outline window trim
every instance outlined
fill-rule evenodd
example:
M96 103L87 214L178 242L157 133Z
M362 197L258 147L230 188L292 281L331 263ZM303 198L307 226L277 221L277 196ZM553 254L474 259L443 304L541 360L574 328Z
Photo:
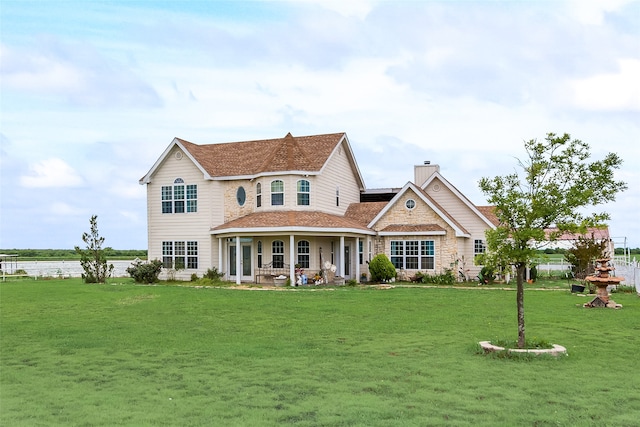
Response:
M161 185L161 214L167 214L197 213L197 184L186 184L182 178L176 178L171 185Z
M408 270L435 270L435 241L422 239L409 239L405 240L390 240L390 259L396 268Z
M280 179L278 179L271 181L270 189L271 191L271 206L284 206L284 196L285 188L284 181ZM279 191L274 191L274 184L276 184L277 183L281 183L281 190ZM278 194L281 198L281 203L274 203L274 196L278 196Z
M297 264L301 267L299 268L303 268L310 269L310 262L311 246L309 240L299 240L296 245L297 251Z
M297 206L310 206L310 181L305 179L301 179L296 182L297 198ZM306 190L302 187L306 182ZM304 202L306 198L306 203L301 203L301 199Z
M197 270L199 264L198 245L198 241L194 240L177 240L175 241L162 241L162 260L163 268L168 269L191 270Z
M261 207L262 203L262 186L260 182L256 184L256 207Z
M280 240L273 240L272 243L272 268L284 268L284 241Z

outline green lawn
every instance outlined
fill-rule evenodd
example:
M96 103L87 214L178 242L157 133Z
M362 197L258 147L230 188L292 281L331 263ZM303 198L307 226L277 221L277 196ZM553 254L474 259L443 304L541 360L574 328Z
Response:
M625 306L620 310L581 308L588 299L562 291L526 291L525 300L528 338L539 337L568 347L569 357L528 361L492 358L476 354L478 340L516 337L515 292L483 288L471 289L401 288L385 290L346 287L333 290L300 289L284 291L217 289L169 286L137 286L122 278L109 285L86 285L75 279L7 282L0 284L0 425L9 426L419 426L434 425L637 426L640 419L640 299L634 294L613 294L614 299Z

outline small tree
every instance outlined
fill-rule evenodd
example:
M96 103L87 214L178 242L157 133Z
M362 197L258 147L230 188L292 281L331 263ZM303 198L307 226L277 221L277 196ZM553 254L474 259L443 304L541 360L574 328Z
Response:
M372 281L380 282L389 280L396 277L396 271L395 267L386 255L381 253L377 255L370 261L369 266L369 270L371 275Z
M567 250L565 254L565 260L572 265L572 270L576 278L583 279L594 271L594 261L603 255L607 244L604 240L597 241L592 234L591 237L585 236L578 236L578 239L574 243L573 247Z
M524 277L526 268L536 255L536 249L531 243L547 241L545 230L555 225L558 231L547 237L553 241L563 232L585 233L587 227L600 226L610 217L607 213L596 213L586 216L581 213L583 207L614 201L617 193L627 188L624 182L614 180L613 172L621 166L622 159L612 152L603 159L589 164L590 150L588 145L565 134L561 137L549 132L543 143L533 139L524 143L528 158L525 162L517 160L524 173L521 178L517 172L504 176L480 179L479 187L494 206L500 225L486 233L488 252L508 261L516 268L517 294L518 348L525 348L524 297Z
M102 248L105 238L99 236L97 224L97 216L93 215L90 220L90 233L83 232L82 239L87 246L86 250L82 250L79 246L75 246L75 250L81 257L80 262L84 272L82 276L85 283L105 283L107 278L110 277L114 269L113 264L107 264L106 256Z

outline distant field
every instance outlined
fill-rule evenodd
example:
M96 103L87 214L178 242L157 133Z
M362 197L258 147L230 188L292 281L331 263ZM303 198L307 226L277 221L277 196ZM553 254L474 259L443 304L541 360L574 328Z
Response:
M80 255L73 249L0 249L0 254L5 254L18 255L18 260L30 260L34 259L41 260L57 261L68 260L80 260ZM143 259L147 259L147 250L120 250L109 248L105 248L104 253L107 258L112 260L119 259L133 259L138 258Z
M567 346L569 357L528 361L490 358L476 353L478 340L516 337L515 292L490 289L399 288L384 290L350 286L333 290L298 289L284 291L244 290L166 286L136 286L127 279L113 279L109 285L84 285L78 279L5 282L0 284L0 425L13 426L175 426L411 426L444 425L467 426L524 425L636 426L640 416L640 372L635 361L640 342L640 299L634 294L614 294L613 298L625 307L620 310L581 308L586 299L563 290L525 291L527 335Z

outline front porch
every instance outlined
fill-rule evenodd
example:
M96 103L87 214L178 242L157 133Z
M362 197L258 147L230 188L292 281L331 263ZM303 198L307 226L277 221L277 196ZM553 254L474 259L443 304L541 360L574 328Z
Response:
M322 283L343 283L347 280L355 280L359 282L362 275L368 275L367 261L371 258L369 238L356 236L318 236L289 234L290 235L266 235L223 237L218 237L218 270L225 273L224 279L237 283L275 284L277 278L289 278L294 285L301 276L305 274L307 284L314 285L316 276L322 278Z

